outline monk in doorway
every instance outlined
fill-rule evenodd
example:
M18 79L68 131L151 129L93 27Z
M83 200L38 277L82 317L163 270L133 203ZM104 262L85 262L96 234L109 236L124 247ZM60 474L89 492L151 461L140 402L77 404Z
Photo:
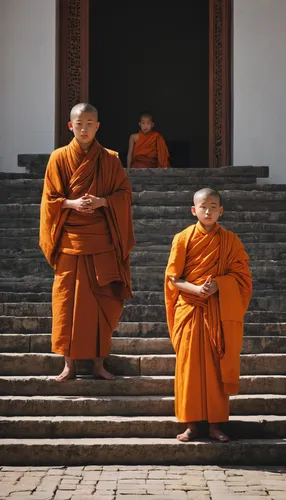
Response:
M68 125L74 136L70 144L56 150L52 153L47 166L41 203L40 224L40 246L50 265L54 267L55 273L52 295L52 351L65 356L65 367L56 380L62 382L76 377L75 359L93 359L93 376L105 379L116 378L104 368L103 362L110 352L112 334L119 320L123 307L124 300L131 298L130 270L129 255L134 243L134 238L131 209L131 186L116 152L102 148L95 138L99 125L97 109L88 103L80 103L72 108Z
M169 154L165 140L159 133L153 130L154 126L152 115L148 113L145 113L140 116L139 123L139 132L131 135L129 139L129 143L127 159L127 168L166 168L170 167Z
M175 413L179 421L187 424L186 431L176 437L179 441L186 442L199 437L198 421L207 421L209 425L209 437L220 442L227 442L229 437L220 430L219 423L229 421L229 395L238 394L240 369L240 353L243 335L243 319L251 297L252 289L252 280L249 268L249 259L237 235L220 227L217 221L223 210L220 194L213 189L205 188L195 193L192 214L198 218L197 223L176 234L173 241L165 278L165 300L168 326L171 339L176 355L175 386Z

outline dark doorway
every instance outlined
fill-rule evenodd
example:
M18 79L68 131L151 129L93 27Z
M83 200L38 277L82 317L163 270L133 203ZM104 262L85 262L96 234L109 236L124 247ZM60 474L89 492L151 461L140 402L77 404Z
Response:
M145 0L143 4L128 0L90 0L89 24L90 28L89 73L89 101L98 107L101 125L98 135L99 141L105 146L119 151L121 159L125 165L129 134L137 131L138 116L143 112L151 112L155 118L156 128L165 138L170 150L173 167L208 167L209 95L209 0L178 0L170 4L164 1Z

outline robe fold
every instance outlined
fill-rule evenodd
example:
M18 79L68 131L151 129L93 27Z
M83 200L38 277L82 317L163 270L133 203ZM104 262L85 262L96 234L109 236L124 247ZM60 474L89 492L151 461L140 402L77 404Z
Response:
M116 153L104 148L95 140L88 152L83 151L74 138L70 144L53 152L48 163L45 176L40 215L40 246L50 265L54 267L55 273L52 296L52 351L76 359L104 357L109 355L112 335L122 312L124 299L131 298L132 294L131 290L129 254L135 243L133 229L131 206L132 194L130 184ZM108 207L97 208L90 214L79 212L73 209L61 208L65 199L77 199L86 193L107 199Z
M176 354L175 389L175 413L180 422L191 422L205 420L211 423L227 421L229 417L229 395L237 393L239 388L240 356L243 334L243 319L251 297L252 289L252 279L248 265L249 259L237 235L222 228L217 224L208 234L199 222L174 236L165 279L165 297L167 320L170 337ZM181 278L195 285L202 285L209 276L218 283L218 292L205 299L195 295L182 292L175 287L169 277Z
M146 134L139 130L139 135L138 139L135 143L132 155L132 159L131 168L165 168L170 167L169 156L168 148L164 139L158 132L152 131Z

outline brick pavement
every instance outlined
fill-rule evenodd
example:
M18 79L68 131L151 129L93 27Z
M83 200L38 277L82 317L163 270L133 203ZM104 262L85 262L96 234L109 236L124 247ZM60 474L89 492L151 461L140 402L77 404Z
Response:
M286 467L248 467L240 466L234 467L218 466L86 466L84 467L0 467L0 500L120 500L143 500L147 498L151 500L231 500L235 499L248 500L286 500Z

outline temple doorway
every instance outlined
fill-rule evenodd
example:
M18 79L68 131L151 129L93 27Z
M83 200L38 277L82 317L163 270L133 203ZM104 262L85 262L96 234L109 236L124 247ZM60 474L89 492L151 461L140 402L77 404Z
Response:
M146 112L153 114L157 130L164 136L169 148L172 167L207 167L209 163L209 0L177 0L168 4L163 1L145 0L144 3L127 0L115 1L89 0L89 101L98 107L101 126L97 137L103 146L119 151L121 160L125 165L129 135L137 130L138 119L141 113Z

